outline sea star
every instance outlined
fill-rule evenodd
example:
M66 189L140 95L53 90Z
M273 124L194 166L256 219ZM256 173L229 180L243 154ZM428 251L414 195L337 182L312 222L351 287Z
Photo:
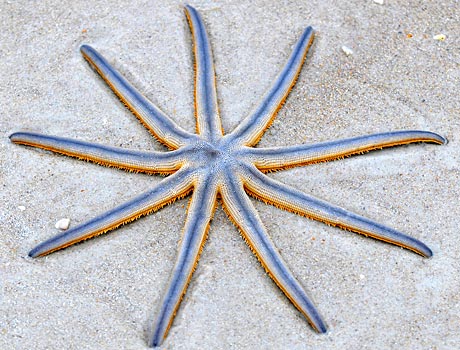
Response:
M155 137L169 148L170 152L143 152L95 144L71 139L26 132L13 133L10 137L11 141L18 144L33 146L107 166L112 166L131 171L169 175L156 186L132 200L40 244L30 251L30 257L43 256L108 231L156 210L193 191L175 265L149 340L149 346L159 346L166 336L194 271L207 236L209 225L219 199L230 219L239 229L242 236L272 279L317 332L326 332L326 326L302 287L286 266L281 256L266 231L247 194L275 206L314 219L406 248L426 257L432 256L431 250L422 242L388 227L300 192L265 175L266 172L337 159L381 148L417 142L443 144L447 141L440 135L425 131L396 131L327 142L286 147L264 148L253 148L270 125L293 87L314 37L313 28L307 27L296 44L284 68L258 106L231 132L225 135L222 129L217 102L214 70L210 44L202 19L193 7L185 5L185 12L192 32L195 70L195 87L194 91L196 126L196 134L186 132L142 95L94 49L86 45L81 46L82 54L116 94Z

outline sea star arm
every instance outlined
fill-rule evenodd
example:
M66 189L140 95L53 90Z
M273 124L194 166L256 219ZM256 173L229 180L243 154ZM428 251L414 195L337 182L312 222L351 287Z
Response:
M62 154L97 163L102 165L118 167L130 171L167 174L171 173L179 169L184 164L186 148L168 152L144 152L129 150L121 148L95 144L83 141L60 137L28 132L18 132L10 135L10 140L15 143L40 148Z
M272 123L278 111L282 106L290 91L294 85L299 74L305 58L314 38L314 33L312 27L307 27L296 44L291 55L288 60L286 65L277 78L274 83L257 108L246 118L231 132L230 137L238 140L239 143L248 146L253 146L259 141L265 131Z
M206 140L211 142L223 136L221 122L219 115L216 91L215 74L211 47L204 24L200 15L193 7L186 5L185 11L193 38L194 65L195 71L195 86L194 90L195 108L195 113L197 129L197 133Z
M300 284L288 269L277 249L268 235L255 209L244 191L242 183L237 180L227 177L225 184L221 189L222 200L224 208L231 220L239 229L243 237L250 248L254 253L272 279L290 300L293 304L305 317L311 326L318 332L322 333L326 332L326 326L315 307ZM246 182L246 177L241 180Z
M171 202L186 195L191 190L192 186L193 175L191 170L186 168L179 171L163 180L156 186L152 189L121 205L116 207L97 217L62 233L38 245L29 252L29 256L34 257L43 256L114 229L121 225L132 221L142 216L159 209Z
M217 196L217 184L215 179L210 176L201 178L197 181L194 189L192 198L189 205L188 212L183 234L179 246L177 259L172 274L167 291L163 298L160 309L156 318L149 341L149 346L154 347L159 346L166 336L171 326L182 298L185 293L199 258L206 239L210 221L213 215L216 206Z
M352 155L364 153L372 150L401 145L418 142L427 142L439 144L443 144L447 142L445 138L432 132L411 130L412 131L401 131L382 133L345 139L314 144L307 144L287 147L265 148L247 148L245 151L249 157L250 161L259 169L263 171L268 171L277 170L314 163L338 159Z
M157 107L132 86L116 69L112 67L104 57L93 48L87 45L83 45L80 49L84 57L94 68L114 92L126 105L142 123L159 141L167 146L171 149L176 149L186 144L188 140L192 139L196 137L182 129Z
M303 193L268 177L254 167L247 167L247 180L246 189L249 194L265 202L286 210L335 226L367 236L406 248L426 257L430 257L432 254L430 248L420 241L414 238L366 218L343 209L326 202Z

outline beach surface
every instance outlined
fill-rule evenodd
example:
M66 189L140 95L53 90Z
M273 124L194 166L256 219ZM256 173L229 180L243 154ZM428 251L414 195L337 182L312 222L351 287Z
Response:
M447 145L417 144L376 151L346 159L287 170L268 175L298 189L402 231L426 243L435 253L428 259L407 250L319 223L253 200L268 231L288 265L309 294L329 327L329 333L318 335L271 280L220 207L216 211L202 256L163 348L168 349L456 349L460 343L460 15L458 1L290 1L199 1L189 2L203 15L213 48L219 104L224 131L231 131L256 105L284 65L293 46L305 27L311 24L317 35L296 85L277 118L258 145L264 147L318 142L388 131L417 129L437 132L449 140ZM146 339L169 278L186 213L188 197L110 233L36 260L27 256L29 249L58 233L54 223L66 217L75 226L158 184L162 177L129 173L10 143L8 136L16 131L31 131L139 150L166 151L129 112L79 54L81 44L91 44L149 98L184 129L194 132L192 40L180 1L107 1L100 3L77 1L3 1L0 5L0 349L147 349Z

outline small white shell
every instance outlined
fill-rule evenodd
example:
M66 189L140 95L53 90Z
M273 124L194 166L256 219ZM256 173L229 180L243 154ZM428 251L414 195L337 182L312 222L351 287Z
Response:
M382 5L383 5L384 1L385 0L374 0L374 4L375 3Z
M341 48L344 53L348 56L352 55L353 54L353 50L346 46L342 46Z
M18 205L18 209L21 211L23 211L27 208L26 207L21 205L19 207Z
M445 41L446 37L446 35L444 34L436 34L438 35L434 35L433 38L435 40L441 41Z
M66 218L65 218L58 220L55 225L56 228L62 230L67 230L69 227L70 223L70 219Z

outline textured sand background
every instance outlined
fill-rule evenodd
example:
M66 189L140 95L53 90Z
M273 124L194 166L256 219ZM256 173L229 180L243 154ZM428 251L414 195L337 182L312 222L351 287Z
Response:
M459 85L460 75L460 20L459 1L354 1L192 1L205 19L214 51L219 99L225 131L231 130L259 100L284 63L305 25L315 26L317 38L294 90L260 145L270 146L329 140L391 130L420 129L435 131L450 139L447 146L414 145L370 153L363 156L276 173L271 176L300 189L408 233L426 242L434 250L434 257L428 260L408 251L320 224L255 202L266 227L292 269L319 308L331 331L325 335L317 335L267 276L221 209L217 210L201 260L164 347L170 349L275 349L458 349L460 342L460 223L460 121ZM54 223L67 216L73 226L159 183L160 177L131 174L11 144L7 135L23 129L136 149L163 150L87 65L79 53L80 44L90 43L120 69L134 84L184 128L194 131L191 38L179 1L117 1L95 2L46 0L41 2L7 1L0 2L0 184L0 349L144 349L147 332L169 277L185 215L186 199L109 234L41 259L28 259L27 252L36 244L57 233ZM434 41L433 35L445 33L446 41ZM348 57L341 49L344 44L354 52Z

